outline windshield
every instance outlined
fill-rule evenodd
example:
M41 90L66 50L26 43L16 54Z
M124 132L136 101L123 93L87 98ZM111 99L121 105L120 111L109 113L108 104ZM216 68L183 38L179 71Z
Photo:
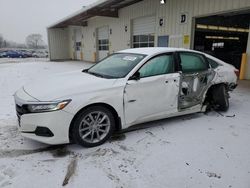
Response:
M101 61L97 64L90 68L87 72L94 75L106 78L120 78L125 77L141 60L146 56L141 54L123 53L119 53L121 54L114 54L108 57Z

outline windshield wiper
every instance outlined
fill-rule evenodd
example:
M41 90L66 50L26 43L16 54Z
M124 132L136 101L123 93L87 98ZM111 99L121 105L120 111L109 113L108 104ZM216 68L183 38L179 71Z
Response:
M104 76L100 74L94 72L90 72L87 70L85 71L83 71L89 74L93 75L97 77L104 78Z
M119 77L117 77L108 75L104 75L99 73L94 72L90 72L88 69L85 69L81 71L92 75L93 75L97 77L110 79L117 78Z

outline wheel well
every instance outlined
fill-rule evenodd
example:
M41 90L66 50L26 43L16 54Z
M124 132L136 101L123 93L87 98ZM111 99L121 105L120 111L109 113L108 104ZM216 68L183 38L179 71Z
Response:
M213 95L213 91L217 86L221 85L225 85L228 90L228 84L226 83L218 83L220 84L215 84L209 87L209 88L206 93L206 98L205 96L204 105L206 102L210 102L213 100L213 96L212 93Z
M72 128L77 116L82 112L88 108L90 107L97 106L101 106L106 108L109 109L114 116L115 120L115 130L117 133L120 129L121 131L121 120L117 112L112 106L105 103L93 103L95 104L91 104L87 106L86 106L78 111L75 115L70 124L69 133L69 139L71 143L73 141L72 136Z

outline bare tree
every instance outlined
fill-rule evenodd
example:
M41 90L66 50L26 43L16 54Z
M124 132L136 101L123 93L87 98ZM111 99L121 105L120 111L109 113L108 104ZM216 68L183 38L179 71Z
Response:
M31 48L36 49L44 46L44 42L42 38L42 35L40 34L31 34L27 36L26 39L26 43L29 48Z
M4 39L2 35L0 33L0 47L1 49L4 45Z

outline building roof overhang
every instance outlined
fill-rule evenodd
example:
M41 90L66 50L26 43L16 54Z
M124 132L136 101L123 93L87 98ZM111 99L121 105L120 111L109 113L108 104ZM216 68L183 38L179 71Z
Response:
M136 3L141 1L143 0L101 0L87 7L83 8L82 9L67 17L48 27L49 29L52 28L64 28L70 25L77 26L87 26L88 24L88 19L96 16L100 16L117 18L119 17L118 10Z

